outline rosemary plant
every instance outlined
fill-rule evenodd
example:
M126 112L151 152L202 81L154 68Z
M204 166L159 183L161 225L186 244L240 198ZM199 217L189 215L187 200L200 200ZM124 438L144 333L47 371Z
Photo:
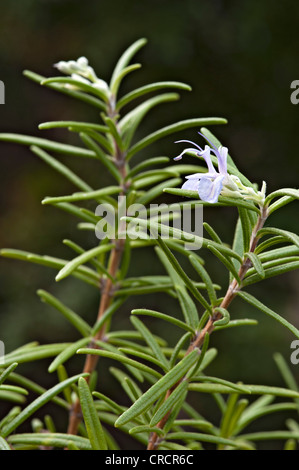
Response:
M251 433L245 431L251 423L270 413L299 411L299 392L294 378L283 356L277 354L274 359L286 383L285 388L238 383L209 375L206 371L218 353L209 340L212 333L229 328L256 325L256 320L231 318L230 305L237 296L289 329L294 339L299 337L299 329L247 291L248 286L299 268L299 237L294 233L271 226L271 214L299 198L299 189L285 188L267 194L265 182L260 189L240 172L228 152L207 127L227 123L224 118L195 118L169 124L141 138L140 127L145 116L158 105L179 99L178 91L190 91L188 84L172 81L147 84L124 95L119 94L123 80L141 66L130 62L146 41L141 38L127 49L116 64L109 83L99 78L85 57L56 64L59 75L49 78L25 70L26 77L53 90L84 102L99 112L99 122L58 121L42 123L40 130L63 128L78 135L79 145L72 145L32 136L1 133L0 140L25 145L46 164L73 184L74 192L69 195L45 198L42 202L69 213L79 220L78 227L95 232L94 247L86 250L74 240L63 241L75 253L70 260L7 248L1 250L1 256L43 265L57 270L56 281L61 282L70 275L89 285L99 298L99 307L92 325L49 292L38 290L40 299L54 308L77 330L78 338L75 342L43 344L29 343L6 354L2 362L0 381L0 399L12 402L10 411L0 421L0 447L4 450L44 449L97 450L119 450L118 433L130 434L130 441L149 450L258 449L258 441L280 439L285 449L295 449L299 438L299 424L293 419L287 420L285 429ZM169 216L169 206L165 205L152 214L153 203L164 193L176 195L178 212L188 207L194 211L205 206L216 208L226 206L238 213L234 238L228 245L207 222L203 224L204 233L191 233L177 224L175 215ZM64 155L97 161L100 170L113 179L114 184L95 189L58 158ZM175 158L151 155L151 145L163 138L181 138L189 127L199 131L197 143L186 141L190 145ZM47 390L15 370L25 362L37 360L50 357L48 372L57 374L57 384ZM132 260L145 247L159 260L166 274L129 276ZM182 315L180 319L170 313L141 308L139 295L146 294L151 299L157 293L168 295L177 301ZM213 281L205 265L205 254L208 250L228 270L229 282L220 286ZM46 410L44 419L37 419L35 413L46 405L50 400L68 416L68 428L57 431L56 424ZM167 344L164 338L152 333L146 317L154 317L162 326L169 324L178 330L179 338L174 344ZM118 313L132 296L137 307L129 313L132 329L126 332L119 329ZM221 416L219 421L200 412L200 402L206 393L216 402ZM127 397L105 396L101 383L111 373ZM68 377L68 360L85 355L85 366L74 376ZM179 162L185 153L197 159L193 165ZM29 404L25 399L29 391L37 396ZM23 424L32 422L32 432L24 432ZM191 276L182 266L181 259L190 266ZM94 212L84 206L86 201L94 203ZM108 370L104 358L116 364ZM197 396L190 404L189 391Z

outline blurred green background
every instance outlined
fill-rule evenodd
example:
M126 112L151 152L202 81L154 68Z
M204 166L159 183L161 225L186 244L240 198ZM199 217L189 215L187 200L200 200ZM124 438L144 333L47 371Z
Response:
M6 85L6 103L0 107L0 132L16 132L57 139L66 142L76 142L75 138L64 131L38 131L39 122L54 120L98 120L97 112L87 106L31 82L21 74L25 68L49 77L56 74L53 64L60 60L76 59L83 55L87 57L99 76L108 80L116 61L125 48L141 37L148 38L148 44L135 57L144 67L128 78L122 89L122 93L152 81L177 80L189 83L194 91L182 93L181 101L161 107L146 118L137 138L159 127L185 118L218 116L228 118L228 125L211 129L228 148L240 170L259 185L266 179L269 191L282 187L298 187L299 160L297 154L299 107L290 103L290 83L298 77L298 2L287 0L283 2L249 0L237 1L153 0L149 1L111 0L107 2L92 0L13 0L1 2L0 37L0 78ZM40 203L44 196L66 194L74 189L23 146L0 143L0 247L18 248L42 254L70 258L73 254L60 241L69 238L87 247L94 246L96 240L91 232L77 232L76 221L72 217ZM37 340L41 343L77 340L76 334L53 309L39 302L36 291L40 287L51 292L91 322L95 317L100 296L95 290L69 278L58 284L54 281L55 273L50 269L11 260L0 259L0 294L1 298L0 335L8 352L26 342ZM284 385L273 360L273 354L278 351L288 360L290 353L291 334L252 309L236 301L232 308L232 317L248 316L260 320L259 326L218 333L212 338L212 345L218 348L219 355L209 371L226 379L273 385ZM299 274L294 272L250 288L251 292L298 327ZM139 297L130 300L118 315L114 328L130 327L128 318L131 308L144 306L179 315L178 307L173 300L162 295L151 298ZM231 209L205 209L204 218L222 233L225 241L231 243L237 212ZM105 184L107 175L91 162L63 159L98 188ZM173 142L177 138L197 139L196 129L179 136L172 136L151 147L143 154L144 158L161 155L176 156L178 149ZM294 202L272 218L271 224L298 232L298 206ZM145 250L133 262L132 273L159 273L161 269L152 250ZM33 365L23 365L21 371L47 386L54 383L56 379L45 372L49 361L41 361ZM224 272L217 262L207 257L207 263L216 280L225 286ZM178 332L165 327L165 332L153 321L147 323L173 344ZM108 376L102 388L105 392L116 385ZM82 361L78 359L70 365L70 371L78 372ZM290 365L299 380L299 366ZM275 418L279 424L284 419L280 416ZM271 427L275 420L265 424Z

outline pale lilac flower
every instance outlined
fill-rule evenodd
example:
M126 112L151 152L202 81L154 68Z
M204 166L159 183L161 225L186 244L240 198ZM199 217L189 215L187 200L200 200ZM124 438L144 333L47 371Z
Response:
M186 177L187 181L183 184L182 189L197 191L201 200L211 203L216 203L225 183L233 190L232 186L232 182L227 171L227 160L228 148L220 146L218 149L213 145L205 145L204 150L198 145L193 142L186 140L176 141L178 142L185 142L190 143L197 148L187 148L178 156L174 160L180 160L185 152L190 152L195 153L195 155L202 157L205 161L209 171L205 173L198 173L190 175ZM215 168L211 159L211 152L214 153L218 160L218 172Z

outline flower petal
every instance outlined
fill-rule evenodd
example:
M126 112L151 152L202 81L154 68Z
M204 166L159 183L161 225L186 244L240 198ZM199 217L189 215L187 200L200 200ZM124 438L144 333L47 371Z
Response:
M218 164L219 172L224 175L228 174L227 173L227 162L228 148L220 146L218 150Z
M199 181L198 179L194 180L193 179L191 180L187 180L183 185L181 189L184 189L194 191L198 191Z
M197 173L186 176L186 179L200 179L204 177L209 178L216 178L218 174L218 173L215 172L211 173L208 172L204 173Z
M220 194L222 189L224 176L220 174L213 182L209 179L204 177L199 181L198 188L198 192L200 199L206 202L212 203L216 203Z
M204 150L201 154L201 155L204 159L205 160L208 167L209 173L216 173L216 171L213 165L211 160L210 153L211 150L209 146L207 145L205 145L205 149Z

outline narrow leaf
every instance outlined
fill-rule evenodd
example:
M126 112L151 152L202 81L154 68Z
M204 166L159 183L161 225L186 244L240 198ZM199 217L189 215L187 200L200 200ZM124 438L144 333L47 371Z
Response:
M149 389L127 410L117 419L115 426L118 427L137 417L169 389L175 385L186 373L198 359L198 350L195 350L183 359L163 377L159 380Z
M107 450L107 445L104 432L97 413L91 393L88 385L86 381L83 377L80 377L78 384L79 396L84 420L87 431L88 436L93 450Z

